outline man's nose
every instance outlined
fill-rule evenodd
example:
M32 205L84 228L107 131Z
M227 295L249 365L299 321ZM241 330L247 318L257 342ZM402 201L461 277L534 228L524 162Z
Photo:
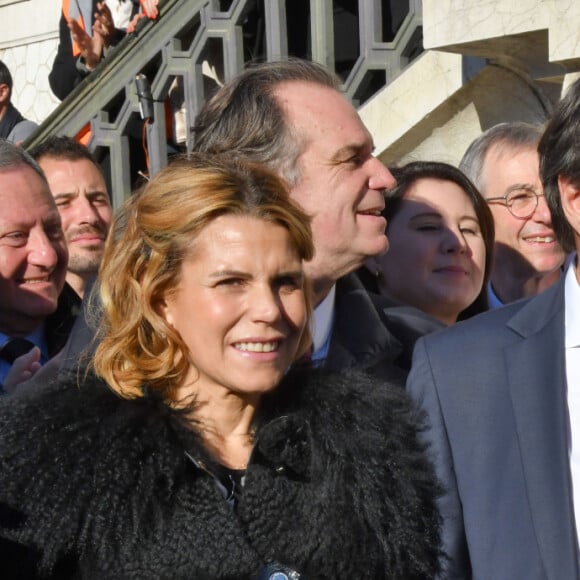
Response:
M53 242L44 231L32 233L30 235L28 244L29 248L29 253L28 258L30 263L51 270L57 265L59 257Z
M537 201L538 201L536 209L532 215L532 219L535 221L540 222L547 224L551 226L552 220L551 213L544 194L541 195L539 195Z
M377 190L390 190L396 186L396 180L387 167L375 157L373 156L368 160L370 173L369 178L369 188Z

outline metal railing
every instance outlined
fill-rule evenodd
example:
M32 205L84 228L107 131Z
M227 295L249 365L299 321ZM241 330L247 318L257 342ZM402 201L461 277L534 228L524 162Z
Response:
M422 49L421 0L159 0L159 17L155 21L143 20L134 32L124 39L45 121L26 143L27 147L37 144L51 134L75 135L90 121L92 135L89 146L99 156L107 159L114 205L121 203L135 185L135 174L139 168L153 174L165 165L173 150L188 151L193 147L192 127L196 115L205 100L220 83L236 75L249 60L276 60L290 55L308 58L326 65L341 76L345 93L357 107L396 77ZM135 80L138 74L145 75L152 99L141 102L152 106L152 119L143 124ZM142 144L145 137L147 144L146 161ZM182 132L180 139L174 134L179 126Z

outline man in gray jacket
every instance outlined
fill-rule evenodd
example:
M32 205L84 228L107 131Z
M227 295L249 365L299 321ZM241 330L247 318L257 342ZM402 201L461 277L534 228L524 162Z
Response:
M475 578L483 580L575 580L579 579L577 522L580 511L580 266L576 254L558 283L532 299L514 303L418 341L407 389L428 415L430 425L427 436L441 481L447 491L440 504L444 520L444 547L449 557L445 578ZM565 251L580 250L580 79L571 86L546 129L539 144L540 172L556 235Z

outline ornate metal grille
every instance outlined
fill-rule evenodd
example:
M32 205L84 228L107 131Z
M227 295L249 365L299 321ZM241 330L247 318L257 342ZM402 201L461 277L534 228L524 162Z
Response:
M364 102L399 74L422 50L421 0L160 0L160 15L156 21L142 21L136 32L128 36L75 90L53 113L26 144L31 145L41 142L49 134L75 135L90 120L92 133L90 146L109 168L114 205L118 205L132 191L139 168L153 174L164 166L173 151L188 151L193 147L192 124L203 102L222 81L230 79L250 60L275 60L291 55L318 61L336 71L343 80L343 90L356 106ZM151 92L151 99L141 97L141 103L152 107L152 120L144 124L141 119L139 98L134 78L144 75ZM141 144L146 139L147 154Z

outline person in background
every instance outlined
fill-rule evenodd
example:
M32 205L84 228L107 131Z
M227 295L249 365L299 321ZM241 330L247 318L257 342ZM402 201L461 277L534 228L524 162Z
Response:
M494 230L493 218L483 198L466 176L458 169L446 163L417 161L390 170L398 184L387 192L385 209L383 214L387 221L388 250L384 255L368 260L365 267L376 275L370 278L369 290L377 292L398 303L416 307L447 325L487 310L486 284L489 279L493 258ZM363 280L369 280L368 274L362 271Z
M197 120L195 148L202 152L221 153L265 164L291 183L291 197L313 215L313 234L316 251L315 258L305 266L316 287L312 361L331 369L362 368L388 380L396 376L402 387L411 365L412 351L416 338L441 326L420 310L387 306L383 298L367 293L353 271L367 258L386 249L388 242L384 233L385 221L379 214L384 205L384 189L394 186L394 180L388 171L372 154L372 141L353 106L339 93L339 80L320 65L292 58L288 61L259 64L247 69L222 88L206 103ZM52 378L63 375L95 347L94 323L88 320L84 305L63 354L41 370L40 385L30 384L31 388L40 388Z
M331 369L362 368L386 378L398 375L404 383L409 368L412 349L416 337L434 328L433 322L425 317L398 312L394 321L381 298L367 294L354 272L368 258L385 251L388 245L385 229L386 223L380 212L384 209L384 190L394 187L393 175L374 157L372 138L356 111L340 92L338 79L321 65L297 59L287 61L263 63L248 68L218 90L202 109L196 120L195 148L202 152L223 153L266 164L290 183L290 197L311 217L316 256L304 266L306 273L313 283L315 296L314 329L312 361Z
M49 77L50 88L58 99L64 100L72 91L97 65L112 47L116 46L125 35L128 28L133 29L137 18L144 16L155 19L158 15L157 0L104 0L100 2L93 0L63 0L59 29L59 44ZM143 11L140 16L140 6Z
M0 408L0 552L3 574L28 572L26 577L156 579L244 579L291 577L375 580L432 578L439 568L439 517L434 505L438 487L417 435L418 419L402 388L350 371L334 374L297 363L310 346L311 289L303 267L315 254L308 217L289 200L285 183L268 170L198 154L164 169L126 203L118 230L115 224L103 260L99 288L103 306L102 336L91 367L33 393L18 393Z
M29 361L28 370L35 371L38 363L43 364L61 349L65 342L74 320L66 304L58 301L65 282L68 255L60 218L43 172L32 158L22 149L6 141L0 141L0 248L0 383L3 383L16 359L34 349L34 354Z
M33 133L38 126L37 124L24 118L18 110L14 106L11 101L13 86L13 79L7 66L0 60L0 139L6 140L19 146L27 137Z
M554 233L551 216L546 200L539 173L539 160L537 148L542 132L541 127L521 122L499 124L487 130L470 145L460 164L460 168L473 182L486 199L492 212L495 223L495 258L488 289L489 307L497 307L524 297L532 296L548 288L560 278L565 255Z
M61 218L69 255L66 281L80 299L84 297L86 286L96 278L105 248L105 242L112 220L112 210L110 198L102 171L87 148L67 136L53 136L31 149L30 153L44 172Z
M429 427L424 433L446 492L439 503L444 521L444 549L448 557L442 578L511 579L579 579L578 538L580 515L580 360L577 349L580 344L580 266L577 255L580 243L580 80L571 85L555 112L539 143L541 181L552 216L553 229L564 251L573 253L565 272L555 284L536 296L495 309L417 342L407 389L427 416Z

